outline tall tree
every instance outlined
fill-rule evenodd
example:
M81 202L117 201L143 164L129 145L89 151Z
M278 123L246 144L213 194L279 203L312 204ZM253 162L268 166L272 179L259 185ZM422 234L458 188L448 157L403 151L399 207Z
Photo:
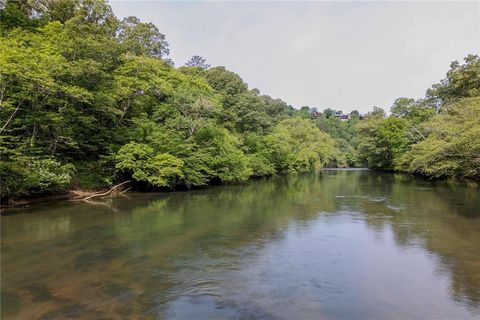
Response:
M208 69L211 65L207 63L206 64L206 59L198 55L194 55L190 60L185 63L185 65L189 67L193 67L200 68L204 70Z
M130 16L123 19L120 25L118 37L121 43L126 51L136 55L144 55L150 57L166 59L169 53L169 45L164 34L163 35L153 23L143 23L136 17Z
M457 61L452 62L445 78L427 90L427 98L435 107L440 108L444 105L457 101L463 98L480 96L480 57L477 55L469 55L464 58L464 64L461 64Z

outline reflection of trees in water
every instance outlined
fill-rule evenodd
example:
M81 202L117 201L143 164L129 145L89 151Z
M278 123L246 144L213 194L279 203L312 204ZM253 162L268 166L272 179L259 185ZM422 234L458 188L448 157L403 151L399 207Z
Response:
M391 210L386 202L363 201L360 209L370 217L374 215L378 219L367 219L365 223L377 229L386 223L390 225L398 245L406 247L420 244L424 248L438 257L438 266L440 271L448 272L451 282L451 294L457 300L465 301L472 306L480 307L480 237L480 199L478 186L461 183L445 182L430 182L402 175L391 175L379 174L363 177L365 184L361 184L363 189L361 193L373 196L383 195L390 204L399 204L403 207L399 210Z
M129 229L138 228L143 231L153 230L173 237L177 237L186 232L211 226L208 231L209 239L228 237L234 240L247 240L251 238L257 238L258 234L262 234L267 230L274 232L287 224L289 218L303 219L316 212L307 208L296 210L292 210L304 199L308 199L315 190L314 186L315 178L307 177L303 178L293 177L289 179L282 177L274 180L267 179L239 186L227 186L190 192L172 194L167 197L152 200L146 206L134 208L130 216L132 221L138 221L138 224L125 221ZM122 208L123 204L118 202L117 206ZM234 234L238 234L239 238L235 238ZM121 224L121 220L117 221Z
M86 204L68 204L32 209L32 214L7 217L2 222L2 256L16 263L7 265L5 270L14 277L9 279L19 285L24 281L21 275L47 269L52 276L47 285L54 287L63 279L72 278L71 291L88 292L110 302L106 305L99 305L106 315L141 314L143 310L154 308L152 312L163 312L160 302L169 300L188 288L195 273L217 264L219 269L235 266L246 259L251 245L258 247L273 239L282 239L285 229L291 221L308 221L317 217L319 212L334 213L341 211L364 213L361 217L367 225L381 234L390 225L398 246L409 247L413 244L419 245L439 257L438 266L450 275L452 296L465 300L477 308L480 303L479 222L480 200L477 187L445 182L429 182L403 175L383 174L370 171L330 171L312 175L302 175L259 180L235 186L223 186L188 192L177 192L169 194L132 194L130 199L113 199L104 206L93 206ZM120 308L124 303L107 296L124 291L131 309ZM34 252L27 246L41 240L42 246ZM99 283L88 281L92 274L102 276ZM81 301L85 297L72 295L69 299ZM25 258L23 249L32 251L30 258ZM39 264L37 256L45 258ZM152 307L152 295L157 297Z
M168 261L162 265L162 271L157 273L159 281L170 283L164 290L157 290L157 312L165 312L163 303L187 294L192 290L205 290L203 283L197 287L192 283L198 278L208 279L208 273L213 267L214 272L234 267L244 262L250 254L255 252L267 241L283 238L283 232L290 219L311 219L316 211L303 204L307 202L317 190L315 177L305 176L262 180L239 186L227 186L184 193L176 193L150 201L146 206L134 208L131 214L125 213L126 219L116 219L116 226L120 235L128 239L136 235L142 238L142 251L152 257L151 261L142 264L140 272L144 273L156 267L153 261L160 259ZM114 205L122 207L123 199Z
M438 268L450 274L452 295L457 299L466 299L471 304L476 306L480 305L480 281L478 249L480 244L478 239L479 225L475 215L480 206L477 187L459 183L431 182L402 175L376 173L369 171L352 173L339 171L331 171L313 175L286 177L259 181L241 186L231 186L173 195L165 201L155 200L146 207L134 210L134 215L144 211L158 210L168 212L170 217L182 217L177 223L181 224L179 233L189 229L207 225L213 222L215 226L197 236L204 248L209 247L214 248L219 244L226 248L238 247L264 239L271 239L282 236L281 231L292 218L298 220L308 220L314 218L319 211L334 212L345 210L359 211L367 214L366 224L382 233L386 225L391 225L397 245L407 247L418 244L439 257ZM202 240L207 232L210 244ZM165 225L165 217L161 216L159 224ZM217 243L211 239L224 239Z

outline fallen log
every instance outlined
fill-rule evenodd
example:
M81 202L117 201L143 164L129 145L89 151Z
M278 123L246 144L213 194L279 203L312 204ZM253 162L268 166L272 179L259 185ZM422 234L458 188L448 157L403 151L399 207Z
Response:
M132 188L130 187L120 192L119 195L121 195L130 190Z
M84 198L79 199L77 200L82 200L87 201L93 198L99 197L103 197L109 195L114 191L123 185L124 185L132 181L128 180L114 186L107 191L105 192L101 192L93 194Z

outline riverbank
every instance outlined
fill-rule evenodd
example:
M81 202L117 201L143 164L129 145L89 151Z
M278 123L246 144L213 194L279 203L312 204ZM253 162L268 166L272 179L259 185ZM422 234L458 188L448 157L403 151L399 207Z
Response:
M11 199L0 205L0 214L5 214L10 209L25 207L32 205L57 201L74 200L80 200L97 194L101 194L110 190L114 186L112 185L96 189L85 189L77 188L65 191L59 194L48 194L29 197L17 198ZM181 190L194 190L216 186L222 184L211 184L206 186L190 188L160 189L161 192L167 192ZM367 168L323 168L319 171L344 170L370 170ZM246 181L251 181L269 177L270 176L265 176L261 177L251 177ZM159 192L156 188L153 192ZM123 181L120 185L124 183Z
M0 205L0 215L10 214L11 209L18 209L23 207L27 207L31 205L61 201L75 200L78 201L96 195L108 192L113 186L108 186L108 187L91 190L77 189L68 190L60 194L41 195L41 196L12 199L7 202ZM390 174L398 174L410 177L422 181L436 183L441 182L447 184L456 184L461 183L474 188L480 188L480 180L453 178L435 178L422 175L417 175L406 172L401 172L377 170L366 168L350 168L323 168L319 169L319 172L338 171L369 171ZM175 191L189 191L214 187L214 186L227 185L232 185L230 184L212 184L207 186L192 188L183 188L159 190L148 191L145 193L154 192L158 192L167 193ZM246 181L251 181L272 177L273 176L267 176L263 177L252 177ZM122 193L129 190L122 189ZM279 177L283 175L275 175ZM122 182L121 185L126 182Z
M52 202L59 201L75 200L80 201L86 198L109 191L111 188L103 188L105 189L93 190L87 190L75 189L66 191L62 193L53 195L54 194L35 196L37 197L30 197L15 199L11 199L6 203L0 205L0 214L8 214L9 209L16 209L32 205Z

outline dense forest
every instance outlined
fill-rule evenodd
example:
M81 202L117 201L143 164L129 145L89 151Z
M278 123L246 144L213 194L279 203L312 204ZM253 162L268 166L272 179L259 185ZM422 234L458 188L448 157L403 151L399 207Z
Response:
M250 89L239 75L222 67L212 67L201 56L195 56L183 66L175 67L169 56L169 43L154 24L142 22L134 16L118 20L105 0L47 0L34 2L9 1L0 12L0 129L1 153L0 172L2 200L56 193L75 188L91 190L100 189L130 179L138 190L192 188L213 184L243 181L250 178L295 172L307 172L323 166L344 167L366 166L374 169L403 171L438 178L452 177L480 179L480 58L469 54L463 64L453 62L445 79L429 88L424 99L399 98L394 103L387 118L385 111L377 107L364 116L355 111L347 115L329 108L322 111L306 106L298 110L283 101L260 93L258 89Z

